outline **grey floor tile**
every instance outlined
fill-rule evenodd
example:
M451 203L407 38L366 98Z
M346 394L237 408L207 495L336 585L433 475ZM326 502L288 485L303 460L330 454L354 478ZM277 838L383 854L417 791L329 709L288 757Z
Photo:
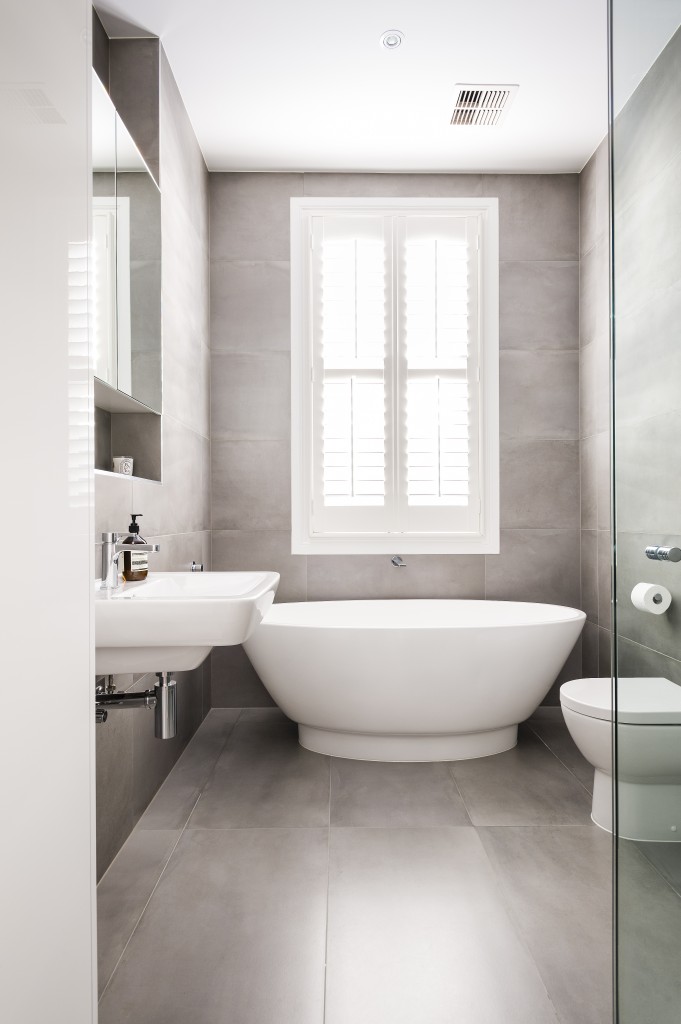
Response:
M465 827L437 829L331 829L326 1011L326 1024L500 1024L554 1024L558 1021L535 965L501 905L496 880L475 829Z
M681 895L681 842L638 842L634 844L640 852L657 871L668 884L677 894ZM622 841L629 845L631 841Z
M573 828L519 827L480 828L479 834L501 883L507 907L525 939L563 1024L607 1024L611 1020L612 924L611 889L612 854L610 837L601 830L586 826Z
M240 713L239 709L212 709L191 740L140 820L137 827L143 829L183 828L212 772Z
M632 842L619 841L618 902L619 1016L621 1024L679 1024L679 937L681 933L681 901Z
M195 831L184 834L100 1004L99 1024L322 1024L328 848L326 829L246 829L229 831Z
M211 780L201 796L189 822L189 828L220 829L262 827L319 827L329 825L329 758L303 749L298 743L297 725L291 722L276 708L266 708L244 713L235 727L217 764Z
M157 830L149 832L142 832L135 830L124 845L99 885L97 891L98 933L97 939L98 955L98 978L100 995L108 982L180 835L180 830Z
M527 726L521 725L519 731L519 745L507 752L489 757L451 763L451 768L469 814L474 825L573 825L590 824L591 799L583 787L532 732Z
M425 763L411 764L358 761L333 758L331 762L331 826L401 827L422 827L470 824L462 799L446 764Z
M561 708L537 709L541 713L533 715L526 723L549 749L589 792L593 792L593 779L594 771L593 767L582 754L574 742L565 723Z

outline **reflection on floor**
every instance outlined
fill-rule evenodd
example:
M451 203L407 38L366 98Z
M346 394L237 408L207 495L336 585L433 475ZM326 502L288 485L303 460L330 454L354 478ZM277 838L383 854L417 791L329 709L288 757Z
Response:
M590 823L590 769L571 742L558 709L542 710L522 728L519 747L496 757L444 764L379 764L326 758L299 748L295 727L276 709L212 710L99 886L100 1024L437 1024L610 1024L611 838Z

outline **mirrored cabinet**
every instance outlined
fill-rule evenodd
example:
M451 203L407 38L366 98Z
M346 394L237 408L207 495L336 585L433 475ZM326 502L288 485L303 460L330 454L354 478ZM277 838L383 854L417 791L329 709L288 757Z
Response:
M113 471L115 461L126 456L133 460L133 475L159 480L161 475L160 416L162 405L161 234L161 191L102 81L92 71L92 283L95 366L95 456L97 470Z

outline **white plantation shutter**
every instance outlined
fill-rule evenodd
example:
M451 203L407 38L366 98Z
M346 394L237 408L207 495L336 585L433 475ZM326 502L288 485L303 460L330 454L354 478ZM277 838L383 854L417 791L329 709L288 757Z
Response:
M387 423L390 368L390 222L381 216L351 217L313 217L312 232L313 256L313 439L313 521L317 532L383 530L392 490Z
M487 361L482 350L481 237L491 235L487 267L492 278L495 237L487 220L496 210L496 200L422 201L293 200L294 227L293 292L293 437L294 551L493 550L498 542L498 447L496 393L496 341L494 317L489 315ZM495 280L491 280L488 293L495 299ZM485 384L489 401L481 401Z
M404 532L474 532L479 529L481 510L479 490L479 411L478 218L461 214L457 216L398 217L398 292L401 312L397 348L401 376L400 443L404 468L401 491L402 507L401 518Z

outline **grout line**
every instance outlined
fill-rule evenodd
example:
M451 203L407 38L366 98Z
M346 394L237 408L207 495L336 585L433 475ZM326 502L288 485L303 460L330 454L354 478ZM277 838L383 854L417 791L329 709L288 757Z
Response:
M114 977L129 945L159 885L169 863L176 850L178 845L187 829L188 824L206 786L213 776L215 765L221 756L243 711L242 708L239 714L231 725L226 737L207 780L201 787L200 791L190 810L184 825L168 857L165 861L150 894L143 907L119 957L98 999L98 1004L102 1000ZM180 759L178 758L166 779L167 780ZM187 750L189 742L183 752ZM196 736L197 729L192 739ZM152 831L163 831L161 830L148 830Z
M472 827L475 827L469 810L455 774L452 762L448 762L447 769L449 774L453 781L460 798L469 822Z
M574 772L556 753L548 743L536 730L531 724L529 728L538 739L552 755L566 770L575 780L580 786L587 793L592 800L593 794L578 777Z
M667 888L668 887L679 898L681 898L681 886L677 886L667 878L653 861L649 859L637 841L628 840L624 842L633 843L635 849L649 867L651 867Z
M114 977L131 941L164 874L167 866L175 851L184 833L185 829L183 827L167 859L164 864L157 880L132 930L104 988L97 1002L101 1003Z
M330 851L331 829L331 799L332 777L332 765L331 758L327 758L329 770L329 789L328 812L327 843L327 875L325 919L324 958L323 1012L322 1015L322 1024L326 1023L327 1009L328 967L329 931L330 880Z
M549 979L544 977L544 972L534 953L533 944L524 926L524 919L515 906L509 892L509 887L502 871L497 865L479 834L476 835L492 878L497 897L496 902L506 918L519 947L524 950L534 968L538 980L543 990L547 1001L554 1013L556 1024L569 1024L559 1012L549 988Z

